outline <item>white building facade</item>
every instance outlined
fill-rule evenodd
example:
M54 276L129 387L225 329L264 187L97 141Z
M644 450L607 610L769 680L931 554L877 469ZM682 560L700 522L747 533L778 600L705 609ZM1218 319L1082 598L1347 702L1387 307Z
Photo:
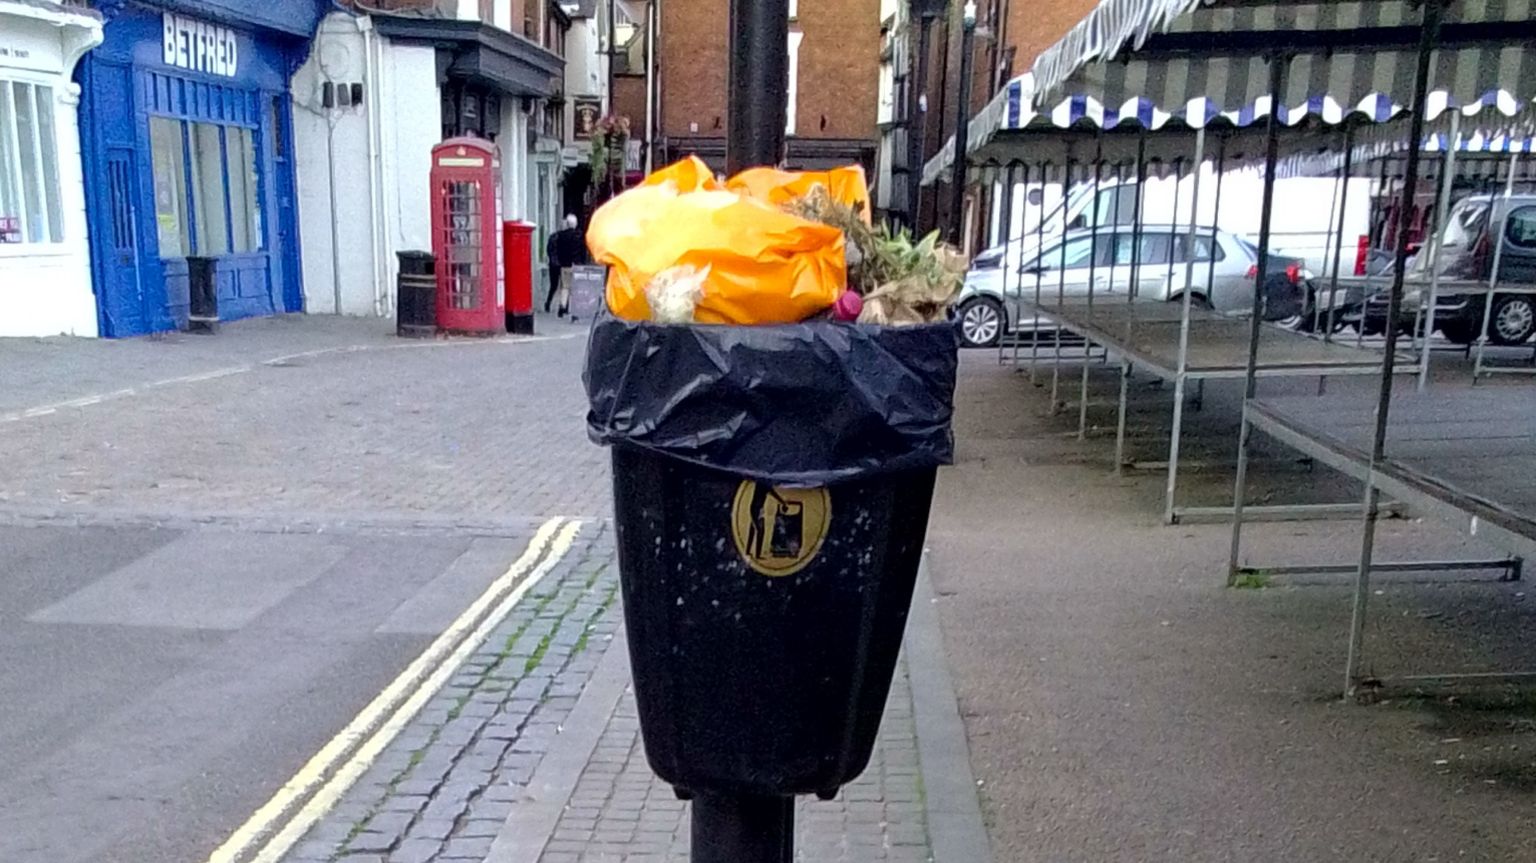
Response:
M501 150L502 218L553 224L559 174L538 165L551 163L540 129L548 112L557 111L564 64L559 54L507 29L509 22L478 20L478 4L460 4L459 18L332 13L322 21L310 56L292 81L306 311L384 317L394 314L398 251L431 251L429 179L433 146L451 136L470 135L494 141ZM542 248L535 248L534 269Z
M78 118L80 88L70 79L79 59L103 40L103 22L95 12L33 0L0 0L0 336L98 335L97 307L92 287Z

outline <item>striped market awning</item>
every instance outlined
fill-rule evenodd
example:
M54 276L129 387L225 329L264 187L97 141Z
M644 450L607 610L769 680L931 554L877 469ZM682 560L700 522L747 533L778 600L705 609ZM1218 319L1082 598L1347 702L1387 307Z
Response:
M1320 2L1229 0L1104 0L1055 45L1043 52L1032 67L1038 103L1072 93L1095 93L1103 103L1119 105L1136 98L1147 98L1170 112L1193 111L1197 100L1214 104L1217 112L1239 111L1270 95L1266 54L1277 50L1291 56L1281 102L1293 108L1311 104L1326 117L1382 100L1406 106L1412 100L1421 4L1412 0L1327 0ZM1430 113L1480 102L1513 105L1520 93L1529 102L1536 80L1536 53L1526 50L1533 37L1533 0L1453 0L1447 6L1431 70Z
M1392 151L1406 136L1406 110L1411 102L1421 12L1410 0L1334 0L1296 3L1277 0L1104 0L1065 37L1041 55L1030 72L1010 82L970 124L968 153L973 164L1003 162L1061 148L1051 140L1069 130L1118 130L1132 135L1104 135L1098 145L1120 157L1140 145L1143 129L1152 148L1190 152L1193 130L1207 127L1242 145L1245 159L1258 154L1254 142L1271 110L1267 53L1278 50L1289 59L1277 117L1290 129L1282 139L1282 174L1308 173L1341 163L1342 133L1327 129L1349 122L1357 158ZM1426 117L1433 131L1446 129L1451 112L1459 112L1464 140L1523 140L1533 128L1536 70L1536 0L1453 0L1447 8L1439 47L1433 55ZM953 161L954 139L924 167L924 184L943 179Z

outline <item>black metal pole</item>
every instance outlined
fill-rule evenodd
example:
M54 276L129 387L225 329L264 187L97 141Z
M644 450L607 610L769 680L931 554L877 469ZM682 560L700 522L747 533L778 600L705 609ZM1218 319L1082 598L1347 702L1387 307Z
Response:
M969 114L972 86L976 21L973 6L968 3L963 18L961 47L959 93L955 112L956 122L954 137L955 150L953 161L949 237L951 244L957 248L964 249L963 226L963 213L966 178Z
M919 17L919 32L915 60L914 84L911 99L908 144L909 224L913 232L917 233L921 210L922 182L925 150L927 91L931 50L932 28L935 16L924 10Z
M788 0L731 0L730 7L727 167L732 174L751 167L777 164L783 156L788 92ZM793 798L699 792L692 800L692 863L793 863Z
M606 27L608 35L607 46L606 80L607 106L606 112L610 117L616 114L614 95L615 79L615 63L618 52L615 12L616 0L607 0L606 7Z
M783 157L788 95L788 0L730 0L730 63L729 67L727 169L732 174L750 167L777 164Z
M793 863L793 799L761 796L700 794L692 800L691 863Z

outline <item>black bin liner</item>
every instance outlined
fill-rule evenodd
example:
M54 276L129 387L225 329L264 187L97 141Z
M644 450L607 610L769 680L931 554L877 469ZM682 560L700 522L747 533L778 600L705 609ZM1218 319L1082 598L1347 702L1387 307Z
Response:
M814 486L876 474L951 463L953 454L951 422L958 344L952 323L890 328L820 321L780 326L671 326L628 322L606 317L596 322L591 334L585 379L590 402L589 435L597 443L626 445L776 484Z
M867 767L891 683L922 553L937 466L952 459L951 419L957 336L949 324L897 329L824 323L769 327L672 327L604 319L594 324L586 373L592 438L613 445L614 495L625 617L637 699L648 760L659 777L685 791L780 796L834 792Z

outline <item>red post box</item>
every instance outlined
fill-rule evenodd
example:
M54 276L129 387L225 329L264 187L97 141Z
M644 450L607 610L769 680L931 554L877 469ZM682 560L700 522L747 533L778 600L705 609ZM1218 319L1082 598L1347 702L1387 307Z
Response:
M481 139L462 137L447 140L433 148L431 175L432 200L431 205L433 252L437 262L436 327L443 332L476 335L495 335L504 331L504 306L500 220L500 164L496 145Z
M536 225L517 221L508 221L503 224L503 237L506 310L506 332L521 334L534 334L534 313L532 279L533 237Z

